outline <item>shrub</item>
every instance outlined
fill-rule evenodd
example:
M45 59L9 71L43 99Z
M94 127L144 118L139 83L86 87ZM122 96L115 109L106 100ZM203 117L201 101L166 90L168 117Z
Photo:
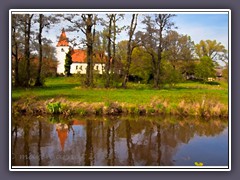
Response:
M59 102L54 102L52 103L48 103L47 106L48 111L53 114L57 114L61 113L61 103Z

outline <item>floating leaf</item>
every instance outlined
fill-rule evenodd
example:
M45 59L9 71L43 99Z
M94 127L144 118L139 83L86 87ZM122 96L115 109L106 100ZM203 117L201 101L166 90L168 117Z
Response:
M195 162L195 166L203 166L203 163L201 162Z

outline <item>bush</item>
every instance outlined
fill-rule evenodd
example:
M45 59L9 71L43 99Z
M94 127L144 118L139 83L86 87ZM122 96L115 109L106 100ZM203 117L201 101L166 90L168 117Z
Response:
M48 111L53 114L57 114L61 113L61 103L59 102L54 102L52 103L48 103L47 106Z

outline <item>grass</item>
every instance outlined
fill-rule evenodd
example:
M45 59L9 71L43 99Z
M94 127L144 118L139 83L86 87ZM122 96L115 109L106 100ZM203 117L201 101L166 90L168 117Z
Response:
M212 107L214 104L224 105L226 109L228 105L228 89L227 83L222 82L218 85L203 84L198 82L191 82L181 83L172 88L168 88L166 87L160 90L153 89L148 85L128 83L128 89L120 89L114 88L110 89L100 88L85 88L80 86L79 79L72 77L59 77L57 78L48 78L46 81L45 86L41 88L37 87L29 88L30 89L17 88L12 90L12 99L14 103L26 99L34 99L37 101L46 101L50 99L58 100L56 99L64 99L70 102L91 104L96 103L107 106L113 102L117 102L125 111L140 112L141 108L145 108L146 112L153 113L164 109L165 112L172 112L172 109L179 112L184 113L188 105L196 105L201 106L202 102L207 102L206 106ZM100 112L103 110L95 106L94 108ZM180 106L185 106L182 110ZM216 110L219 107L215 107Z

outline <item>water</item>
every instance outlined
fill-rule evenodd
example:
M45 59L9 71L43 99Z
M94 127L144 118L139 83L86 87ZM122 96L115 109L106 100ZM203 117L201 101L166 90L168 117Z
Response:
M73 117L67 119L61 116L47 117L22 116L17 118L12 118L12 165L15 166L194 166L195 162L201 162L207 166L228 166L228 124L227 120L214 119L208 120L203 120L191 118L185 119L181 119L174 117L96 117Z

